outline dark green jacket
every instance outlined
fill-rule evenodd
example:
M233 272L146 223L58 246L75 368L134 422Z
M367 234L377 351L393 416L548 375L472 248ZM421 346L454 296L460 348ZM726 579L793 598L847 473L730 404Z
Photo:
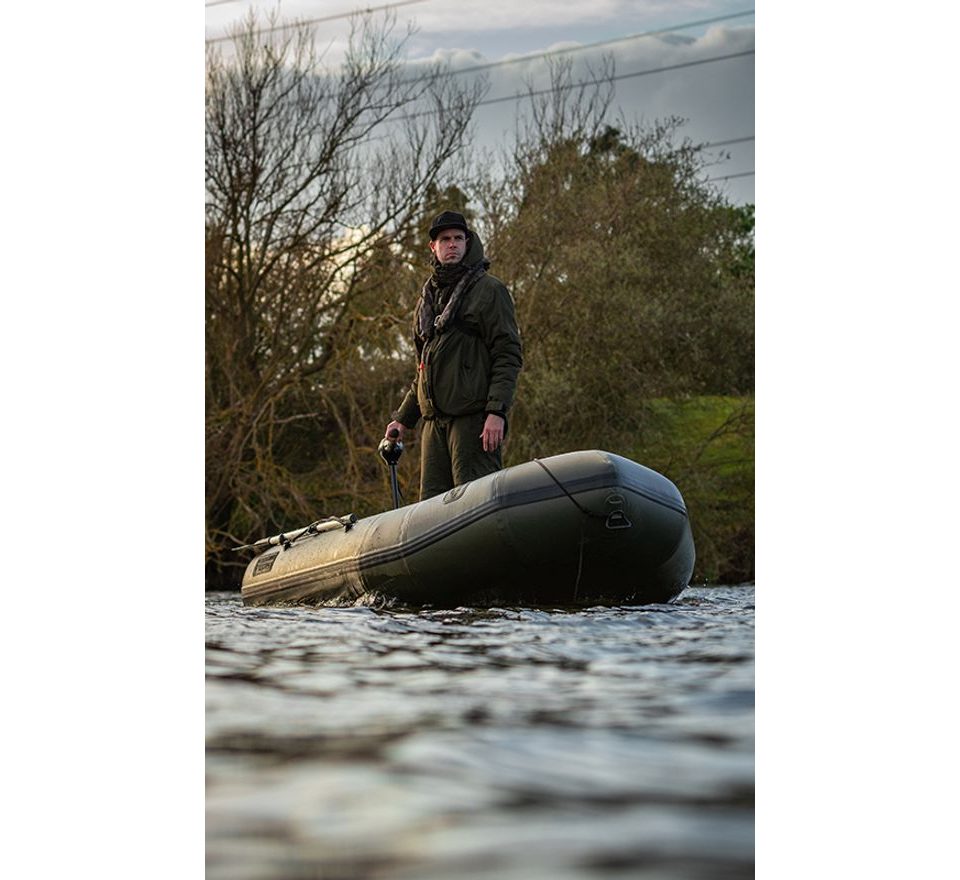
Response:
M522 346L512 297L503 283L493 276L484 273L464 294L455 318L443 333L438 333L426 342L415 333L419 362L417 374L393 418L412 429L421 417L428 419L446 416L458 416L481 412L495 413L505 417L513 401L519 372L522 365ZM464 260L467 265L474 265L484 259L482 243L474 232ZM417 328L422 300L418 305L414 323Z

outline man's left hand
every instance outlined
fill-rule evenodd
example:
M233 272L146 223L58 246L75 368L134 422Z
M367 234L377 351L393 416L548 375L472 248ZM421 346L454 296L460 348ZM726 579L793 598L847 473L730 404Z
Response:
M485 452L493 452L497 450L502 442L504 437L505 419L498 415L491 413L486 416L481 436L483 448Z

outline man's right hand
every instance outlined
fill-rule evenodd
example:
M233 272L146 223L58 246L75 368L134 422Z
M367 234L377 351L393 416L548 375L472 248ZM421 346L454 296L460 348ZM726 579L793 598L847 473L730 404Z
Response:
M386 427L384 436L388 439L395 440L402 440L404 434L405 426L401 423L397 421L391 421ZM396 432L396 436L392 436L392 432Z

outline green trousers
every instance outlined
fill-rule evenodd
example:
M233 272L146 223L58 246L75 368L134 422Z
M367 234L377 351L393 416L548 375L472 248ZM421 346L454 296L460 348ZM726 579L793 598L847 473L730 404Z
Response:
M451 418L436 418L424 421L420 436L421 450L421 470L420 501L446 492L456 486L502 469L502 457L500 448L491 453L483 451L481 435L486 415L481 413Z

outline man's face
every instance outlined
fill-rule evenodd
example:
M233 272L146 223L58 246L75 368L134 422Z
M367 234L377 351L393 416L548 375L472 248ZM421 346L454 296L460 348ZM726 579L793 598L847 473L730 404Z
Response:
M461 229L451 228L439 232L435 240L430 241L430 248L437 260L442 264L454 264L460 262L464 257L467 246L467 236Z

